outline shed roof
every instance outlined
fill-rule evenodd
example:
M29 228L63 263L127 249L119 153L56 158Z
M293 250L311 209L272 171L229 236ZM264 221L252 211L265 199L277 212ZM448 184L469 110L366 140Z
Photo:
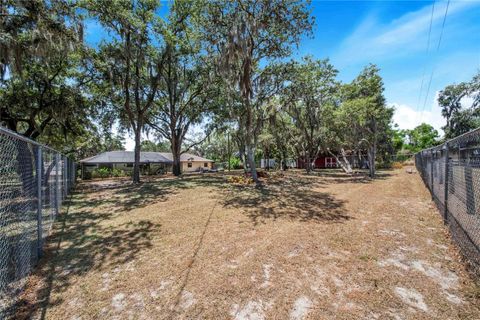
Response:
M134 151L109 151L87 158L80 160L81 163L89 164L112 163L134 163ZM140 152L140 163L173 163L173 157L172 153L150 152ZM208 159L191 154L185 153L181 155L181 161L191 161L214 162Z

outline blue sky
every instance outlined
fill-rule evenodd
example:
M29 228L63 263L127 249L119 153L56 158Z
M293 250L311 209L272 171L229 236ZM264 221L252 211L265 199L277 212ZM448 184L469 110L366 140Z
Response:
M311 55L317 58L329 58L339 71L339 79L349 83L369 62L379 66L384 80L387 103L396 107L394 121L402 128L412 128L422 122L430 123L439 130L444 123L436 99L437 93L447 85L469 80L480 68L480 0L450 1L441 44L437 50L447 4L446 0L436 1L312 1L312 14L315 18L316 22L313 38L304 38L293 56ZM95 45L106 35L96 23L88 23L86 35L88 43ZM428 39L432 10L434 5L429 51L427 52ZM127 149L133 149L132 140L127 138ZM427 88L431 76L431 85L427 96ZM422 78L424 83L421 91Z
M436 94L448 84L469 80L480 68L480 1L450 1L440 48L437 48L448 1L382 1L312 1L312 8L317 24L314 38L304 40L299 48L297 55L309 54L319 58L328 57L340 72L339 79L348 83L369 63L375 63L380 67L385 86L385 94L388 103L396 107L395 121L401 128L412 128L422 121L431 123L438 129L444 125L436 99ZM427 53L428 37L432 12L434 6L429 52ZM432 75L432 82L427 96L427 86ZM425 86L420 91L423 77Z

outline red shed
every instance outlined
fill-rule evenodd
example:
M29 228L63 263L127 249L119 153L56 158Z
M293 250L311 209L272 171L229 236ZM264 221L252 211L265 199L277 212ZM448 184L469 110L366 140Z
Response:
M334 157L328 156L319 156L315 159L314 164L314 168L333 168L337 167L336 159ZM305 169L306 167L306 162L303 158L299 158L297 162L297 168Z

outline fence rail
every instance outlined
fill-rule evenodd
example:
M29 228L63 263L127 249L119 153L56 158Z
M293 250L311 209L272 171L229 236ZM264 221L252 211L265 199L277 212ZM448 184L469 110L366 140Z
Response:
M51 229L56 216L61 210L62 203L75 183L75 162L56 151L17 134L0 126L0 319L14 317L16 307L20 295L25 286L27 277L42 255L42 247Z
M480 278L480 128L450 140L439 146L421 151L415 155L416 166L424 182L430 191L433 199L442 214L444 221L449 227L452 237L459 247L472 268L473 273Z

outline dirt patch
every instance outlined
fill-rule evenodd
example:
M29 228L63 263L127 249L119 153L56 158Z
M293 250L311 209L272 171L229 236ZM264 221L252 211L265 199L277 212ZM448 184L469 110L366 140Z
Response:
M349 177L338 171L328 170L308 176L300 171L269 175L262 187L229 184L226 177L220 174L190 176L184 178L154 179L134 187L125 180L81 185L72 200L68 213L61 215L49 240L46 254L37 271L31 278L20 309L19 318L84 319L112 318L117 319L334 319L411 319L416 318L463 319L480 319L479 290L467 275L455 249L451 244L441 218L417 174L407 174L404 170L381 172L379 178L373 181L363 176Z

